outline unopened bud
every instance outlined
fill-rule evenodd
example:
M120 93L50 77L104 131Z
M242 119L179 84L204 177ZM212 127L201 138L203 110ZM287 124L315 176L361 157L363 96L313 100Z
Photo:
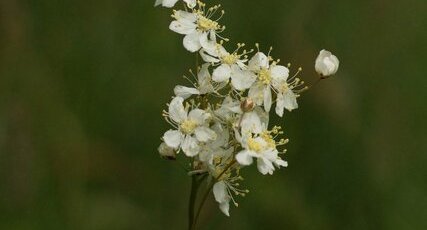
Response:
M176 158L176 153L174 149L170 147L165 143L161 143L159 147L158 148L159 153L161 157L170 160L175 160Z
M247 98L243 101L242 102L240 106L243 112L248 112L252 111L255 105L253 100L251 98Z

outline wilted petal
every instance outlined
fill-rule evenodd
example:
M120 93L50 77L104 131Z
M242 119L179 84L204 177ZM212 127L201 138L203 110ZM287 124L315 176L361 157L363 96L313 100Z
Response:
M183 135L180 131L176 130L169 130L164 134L163 139L167 146L168 146L174 149L177 149L180 145L183 139Z
M163 157L165 157L169 159L175 159L176 155L174 148L171 147L166 144L167 143L162 142L158 148L158 150L159 154Z

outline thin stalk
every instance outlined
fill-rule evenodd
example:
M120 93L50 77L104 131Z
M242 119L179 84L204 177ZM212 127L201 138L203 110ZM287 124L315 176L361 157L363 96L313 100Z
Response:
M211 181L206 191L203 196L198 209L197 210L196 215L195 215L192 229L195 229L197 222L198 219L205 202L213 187L215 182L230 168L233 166L236 161L236 160L233 159L224 169L218 176Z
M193 230L194 229L193 227L194 217L194 213L195 201L197 196L198 184L196 177L196 175L192 175L191 178L192 178L191 183L191 191L189 201L188 212L189 210L188 215L189 219L188 220L189 226L189 230Z

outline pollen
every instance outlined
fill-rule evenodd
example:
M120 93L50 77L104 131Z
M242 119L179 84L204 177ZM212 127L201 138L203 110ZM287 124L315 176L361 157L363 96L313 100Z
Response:
M269 69L263 68L259 71L258 78L263 84L268 85L269 85L271 81L271 73Z
M255 152L259 152L263 149L262 148L261 144L256 141L252 138L249 138L248 141L248 148L253 151Z
M222 57L222 59L223 63L231 65L236 63L239 58L240 57L236 54L228 54L230 55L226 55Z
M211 20L201 15L200 15L197 22L198 26L198 28L202 31L216 30L219 29L219 25L218 22Z
M260 134L260 137L266 142L268 147L271 148L276 148L276 143L272 136L269 132L264 132Z
M195 121L191 120L185 120L185 121L181 123L180 128L181 131L185 134L189 134L193 133L196 127L197 127L197 123Z

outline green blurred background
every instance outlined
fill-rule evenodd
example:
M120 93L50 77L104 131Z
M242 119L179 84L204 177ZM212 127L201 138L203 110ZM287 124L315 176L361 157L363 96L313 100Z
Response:
M162 134L169 126L161 119L161 111L172 95L174 86L186 82L181 77L194 63L194 57L183 49L181 36L169 31L170 9L152 7L154 0L70 0L35 1L29 0L1 0L0 5L0 229L185 229L190 180L176 164L160 159L156 150ZM300 109L285 115L285 119L275 121L283 125L290 140L287 157L290 167L275 172L274 176L261 176L253 166L244 170L244 186L252 191L245 199L239 199L240 208L232 208L230 218L224 217L211 197L199 221L202 229L427 229L427 111L426 104L427 2L423 0L363 0L359 1L281 0L260 1L228 0L221 2L227 13L222 21L227 27L226 35L234 41L249 44L260 42L262 47L274 46L273 56L282 60L305 68L302 77L308 82L315 81L314 60L319 50L325 48L336 54L342 62L338 74L303 95L299 101Z

